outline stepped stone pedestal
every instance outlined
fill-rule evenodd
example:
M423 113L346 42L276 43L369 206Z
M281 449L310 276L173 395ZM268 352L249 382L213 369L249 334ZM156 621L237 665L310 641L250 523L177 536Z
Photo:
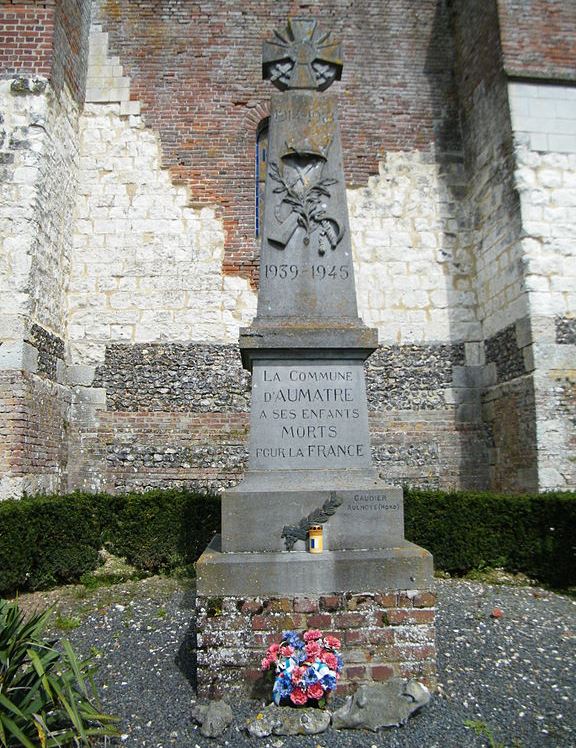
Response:
M345 668L340 690L398 675L419 677L434 686L434 609L432 556L404 538L402 490L383 483L372 464L363 363L378 345L377 334L358 318L336 103L334 97L319 92L341 77L340 45L319 29L313 18L291 19L286 30L264 45L264 75L283 91L272 96L258 313L251 327L240 332L243 365L253 374L248 471L242 483L222 496L222 536L217 536L197 562L198 689L201 696L255 695L263 685L259 665L267 646L288 629L321 628L342 638ZM311 526L323 532L323 552L308 552L307 535Z

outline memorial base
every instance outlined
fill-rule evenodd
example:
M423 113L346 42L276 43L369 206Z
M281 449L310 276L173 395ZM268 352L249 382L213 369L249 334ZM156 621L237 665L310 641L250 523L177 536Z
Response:
M279 642L283 631L317 628L341 639L344 667L338 689L339 694L351 693L360 685L381 682L395 676L417 678L433 690L436 684L435 639L435 594L429 589L404 589L375 592L352 592L307 596L198 596L196 613L198 648L198 696L202 698L271 698L271 676L265 677L260 668L261 662L267 648L272 642Z
M201 697L214 698L224 695L242 697L270 697L271 686L259 669L268 645L281 640L282 631L316 628L341 638L345 667L339 689L346 694L360 684L378 682L394 676L415 677L435 687L434 607L432 555L404 539L389 548L333 551L314 554L303 551L281 552L221 552L220 537L216 536L197 563L198 692Z

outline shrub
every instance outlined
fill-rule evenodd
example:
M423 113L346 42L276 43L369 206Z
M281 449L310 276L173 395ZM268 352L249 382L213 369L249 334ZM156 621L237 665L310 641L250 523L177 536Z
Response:
M448 492L408 489L405 493L405 515L406 537L433 553L436 568L454 573L462 573L484 566L501 566L512 572L521 572L557 587L566 587L574 584L576 577L576 559L573 529L576 524L576 495L572 493L552 493L537 495L507 495L467 492Z
M41 636L50 611L34 615L26 620L16 604L0 599L0 744L9 748L20 746L31 748L41 745L46 748L72 744L89 746L91 737L118 734L112 723L116 718L101 713L96 705L97 698L93 680L94 667L91 660L78 661L68 641L62 641L63 653L56 650L53 642L45 642Z
M104 546L144 572L165 571L195 562L220 526L220 497L183 489L172 489L118 495L77 493L65 496L41 497L0 502L0 593L39 588L79 580L82 575L97 568L99 550ZM408 489L405 493L406 538L433 552L436 569L460 573L484 566L502 566L511 571L518 571L557 587L572 586L576 576L573 529L576 524L576 494L556 493L523 496L465 492L448 492Z
M166 570L195 561L219 526L220 506L218 497L185 490L169 490L119 495L74 493L66 496L32 497L0 502L0 595L18 590L33 590L78 581L82 575L95 569L99 562L99 550L105 545L141 570L151 572Z
M204 495L184 490L154 490L145 493L125 495L120 510L110 528L108 544L113 553L126 559L131 564L140 569L152 572L167 570L185 564L192 564L201 554L220 525L220 499L212 495Z
M83 572L95 568L98 562L98 551L101 546L101 520L90 495L75 494L70 496L27 498L0 502L0 593L17 588L37 589L55 584L76 581Z

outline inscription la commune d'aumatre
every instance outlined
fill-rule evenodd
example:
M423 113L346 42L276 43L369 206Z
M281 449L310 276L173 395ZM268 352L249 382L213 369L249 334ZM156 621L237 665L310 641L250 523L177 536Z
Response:
M251 459L258 465L266 464L266 468L309 467L311 462L321 467L331 467L344 464L361 467L369 464L370 450L366 437L367 414L361 363L351 362L345 364L329 363L280 362L254 368L252 423L256 435L251 444Z

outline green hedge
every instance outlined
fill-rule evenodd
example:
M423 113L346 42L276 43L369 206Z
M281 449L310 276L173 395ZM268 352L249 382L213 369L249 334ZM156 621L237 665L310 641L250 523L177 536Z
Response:
M0 595L77 581L83 573L95 569L98 563L98 551L104 546L139 569L149 572L164 571L194 562L220 527L220 499L216 496L185 490L156 490L143 493L118 495L74 493L66 496L34 497L0 502ZM453 573L463 573L484 566L502 566L511 571L519 571L555 587L568 587L576 583L576 570L574 528L576 524L576 494L553 493L536 496L499 495L482 493L424 491L407 489L405 493L406 538L433 552L436 568Z
M98 551L104 546L141 570L156 572L191 563L199 556L220 524L220 502L218 497L185 490L161 490L142 493L118 495L76 493L64 496L32 497L0 502L0 595L18 590L35 590L59 584L77 581L83 573L95 569L98 564Z
M567 587L576 584L576 493L549 493L537 495L505 495L490 493L446 492L407 489L405 493L405 533L407 538L433 553L435 568L453 573L464 573L483 566L502 567L513 572L522 572L533 578L557 587Z

